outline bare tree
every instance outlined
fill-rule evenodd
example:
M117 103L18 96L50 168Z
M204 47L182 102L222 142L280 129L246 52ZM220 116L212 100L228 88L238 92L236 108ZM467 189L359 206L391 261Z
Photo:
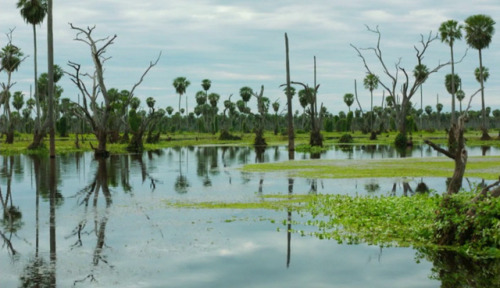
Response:
M77 32L75 40L82 42L88 45L91 51L91 55L95 69L93 74L81 72L81 65L70 61L67 64L74 69L74 74L67 73L70 77L72 82L78 87L83 96L82 104L75 103L75 113L82 118L86 120L91 127L98 141L98 147L94 149L96 156L102 156L107 157L109 154L106 148L106 144L108 133L108 120L110 113L110 98L104 80L104 71L103 64L111 58L105 56L106 49L113 44L117 36L95 39L92 36L95 26L84 29L76 26L70 23L70 27ZM149 70L157 64L161 56L161 51L156 60L151 62L136 84L135 83L130 91L129 100L133 98L135 89L141 84ZM104 101L103 105L98 105L97 100L101 94ZM85 84L83 77L88 79L93 83L89 87ZM99 48L97 45L103 43Z
M425 53L430 45L434 40L438 39L438 35L430 32L428 36L421 35L419 46L415 45L414 47L417 64L413 72L413 77L405 68L401 66L401 57L394 63L394 70L389 69L384 58L380 44L382 35L377 26L375 29L366 26L369 32L375 33L378 38L376 47L360 48L350 44L356 51L362 60L367 73L378 75L385 75L385 77L380 77L379 83L389 94L394 99L395 103L394 107L396 114L397 125L399 132L405 135L406 131L405 119L410 108L410 100L416 93L421 85L425 82L429 75L438 71L445 66L451 64L451 62L439 63L432 69L428 69L422 62ZM363 52L368 51L373 53L377 59L378 63L381 67L382 72L377 74L369 65Z
M473 94L470 98L468 107L461 116L459 116L457 123L451 123L451 128L448 135L448 149L442 148L429 140L425 140L425 143L431 146L435 150L452 159L455 163L454 173L448 186L447 194L453 194L458 192L462 186L463 176L464 175L468 156L465 146L464 131L465 133L465 124L467 121L468 115L468 111L470 108L470 104L474 96L482 90L480 89Z

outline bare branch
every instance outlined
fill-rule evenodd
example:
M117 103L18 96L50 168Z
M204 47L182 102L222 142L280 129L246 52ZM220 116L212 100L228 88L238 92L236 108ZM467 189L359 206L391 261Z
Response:
M130 92L130 97L128 98L132 98L135 90L143 81L149 70L155 66L156 66L159 61L162 54L161 50L157 58L154 62L152 60L150 63L148 67L145 71L141 76L139 81L133 86Z
M435 150L454 160L455 159L455 155L454 155L447 150L440 147L431 141L427 139L423 141L430 146Z

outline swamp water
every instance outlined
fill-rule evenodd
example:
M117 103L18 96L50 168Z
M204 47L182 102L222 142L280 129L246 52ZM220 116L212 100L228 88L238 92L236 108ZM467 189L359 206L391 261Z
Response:
M424 287L487 287L499 267L499 261L494 260L484 263L473 262L452 253L438 253L430 251L417 251L411 248L384 248L366 245L346 245L288 232L287 219L300 218L294 212L253 209L182 209L169 206L165 202L186 201L255 201L271 194L287 194L290 188L294 194L334 193L358 195L413 195L420 181L436 191L445 191L444 178L404 179L294 179L292 188L286 177L266 177L265 173L245 173L238 169L245 163L287 161L288 153L284 147L270 147L261 155L256 155L251 147L201 147L169 148L137 155L113 155L107 160L94 160L92 153L59 154L52 163L49 159L30 156L0 156L0 185L2 208L11 213L3 213L0 224L0 287L32 287L38 283L43 287ZM354 146L348 149L334 148L320 155L322 159L372 159L400 157L390 146L376 145L372 146ZM405 157L436 157L436 153L428 148L416 147ZM499 155L500 150L475 148L469 151L469 155ZM295 160L310 158L307 154L296 153ZM57 173L50 174L53 163ZM309 227L290 227L296 229L313 229Z

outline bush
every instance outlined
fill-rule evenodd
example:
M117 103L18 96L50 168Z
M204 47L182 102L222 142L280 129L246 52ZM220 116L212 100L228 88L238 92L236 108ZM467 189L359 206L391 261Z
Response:
M441 203L440 208L437 212L437 217L435 227L434 242L441 245L463 246L464 250L472 249L476 252L481 252L488 253L489 249L500 249L500 232L498 228L500 225L500 199L491 197L475 202L471 201L476 194L470 193L460 193L449 196L445 196Z
M226 130L222 130L220 134L219 140L241 140L242 138L238 136L233 135Z
M406 135L402 133L398 133L395 139L395 144L396 148L403 149L407 147L408 140Z
M345 134L341 136L339 140L339 143L345 144L348 143L352 143L353 141L353 137L349 134Z

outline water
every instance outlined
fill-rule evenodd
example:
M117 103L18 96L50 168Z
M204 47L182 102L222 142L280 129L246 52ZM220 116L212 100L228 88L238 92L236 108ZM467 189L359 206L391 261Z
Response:
M487 277L485 271L498 268L498 262L484 264L442 255L406 248L382 248L365 245L340 245L335 242L287 233L287 227L281 224L283 220L299 216L282 211L228 209L224 210L182 209L168 207L164 201L235 201L260 199L260 195L288 193L288 179L279 177L271 178L262 173L245 173L237 169L246 163L284 161L289 156L284 147L271 147L258 157L250 147L205 147L169 148L137 155L113 155L107 160L94 160L91 153L59 155L55 161L57 171L52 185L57 187L56 199L51 204L50 160L29 156L0 156L0 185L2 200L6 207L14 206L21 213L21 217L4 218L0 226L0 287L31 287L35 282L60 287L336 287L439 287L448 280L443 276L431 279L441 268L450 271L450 265L478 282L499 277ZM432 189L443 191L445 183L443 178L371 179L295 179L293 189L295 194L326 193L393 195L413 195L419 182L424 182ZM389 146L355 146L347 151L336 147L321 155L321 159L359 159L400 157ZM416 146L406 157L436 157L435 152ZM482 155L482 148L470 149L469 155ZM489 148L488 155L499 155L499 149ZM308 159L308 154L297 153L296 159ZM469 263L470 268L458 265L461 261ZM291 227L298 229L311 229L307 227Z

